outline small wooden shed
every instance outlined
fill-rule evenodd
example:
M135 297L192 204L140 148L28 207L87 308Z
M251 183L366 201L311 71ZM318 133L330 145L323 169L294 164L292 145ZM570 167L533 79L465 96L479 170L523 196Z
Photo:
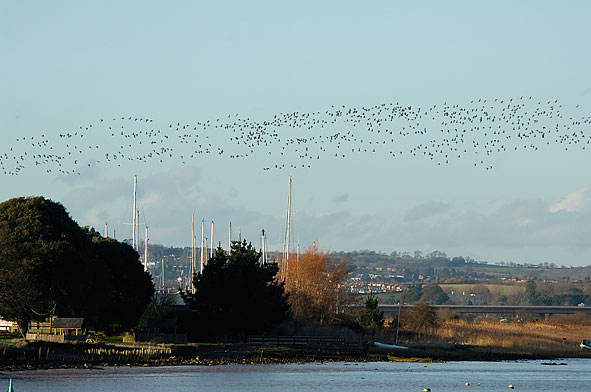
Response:
M58 318L56 317L51 320L51 324L50 326L51 330L56 332L57 334L66 335L74 333L77 336L82 329L84 318Z

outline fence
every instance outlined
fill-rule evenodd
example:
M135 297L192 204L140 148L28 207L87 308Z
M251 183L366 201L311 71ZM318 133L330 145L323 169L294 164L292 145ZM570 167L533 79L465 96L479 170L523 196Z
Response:
M346 346L347 343L344 337L311 336L252 336L248 338L248 343L254 345L283 346L303 346L307 347L314 346L327 346L331 347L336 346Z

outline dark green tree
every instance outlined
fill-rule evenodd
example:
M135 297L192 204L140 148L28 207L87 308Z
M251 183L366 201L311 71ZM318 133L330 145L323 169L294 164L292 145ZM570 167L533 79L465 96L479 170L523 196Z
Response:
M535 281L530 279L526 282L525 286L524 299L527 304L532 305L537 305L539 302L540 296L538 292L537 291L537 286L535 282Z
M420 300L426 303L439 305L444 303L449 300L449 297L442 289L438 284L430 284L422 287L422 294Z
M101 243L98 234L79 227L61 204L41 197L22 197L8 200L0 204L0 316L17 322L21 335L25 335L31 318L46 318L50 314L65 317L83 317L96 322L103 320L115 320L123 326L136 314L140 314L153 292L149 276L144 274L136 252L128 246L111 240L116 251L106 251L109 247ZM114 317L110 317L118 306L131 306ZM120 296L113 296L114 288L120 288ZM137 290L138 282L142 288L137 294L129 290ZM144 301L142 295L148 295ZM128 294L131 299L125 298Z
M155 294L152 298L149 303L146 307L138 323L138 328L146 328L148 325L148 319L164 319L169 317L174 318L173 306L175 305L174 294L169 294L163 295Z
M149 302L154 292L153 282L150 276L139 261L139 257L137 253L130 245L108 238L103 237L93 229L85 229L91 244L89 248L92 256L89 270L94 271L95 277L86 281L90 284L94 284L96 289L100 294L98 312L92 314L87 308L86 317L95 316L94 325L99 328L104 329L108 327L128 329L136 326L138 321Z
M36 314L49 314L58 301L63 306L63 299L73 295L77 303L81 298L76 296L81 294L74 283L70 281L79 271L76 261L79 256L80 244L84 243L84 236L74 221L70 219L63 206L42 198L15 198L0 204L0 315L16 321L22 335L27 331L29 321ZM73 302L65 307L77 306Z
M410 286L409 284L407 291L402 297L402 301L405 303L413 303L419 301L422 295L422 284L411 284Z
M286 319L289 313L289 306L283 284L277 280L278 264L272 263L263 265L259 262L261 255L250 243L234 241L229 255L219 246L214 257L207 262L202 273L195 274L193 281L195 293L181 293L186 304L197 313L199 323L195 326L198 338L208 340L242 340L249 335L269 332L277 324Z
M382 327L384 323L384 312L379 310L378 305L378 299L375 295L371 294L367 297L365 304L365 310L360 316L359 322L364 328L368 328L370 330L374 333Z

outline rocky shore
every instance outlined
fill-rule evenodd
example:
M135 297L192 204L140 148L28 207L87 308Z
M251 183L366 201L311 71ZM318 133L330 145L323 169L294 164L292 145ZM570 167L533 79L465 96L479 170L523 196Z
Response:
M94 368L112 366L179 366L184 365L207 366L233 364L270 364L336 361L359 362L389 361L388 354L399 359L429 358L434 361L485 361L538 359L551 360L568 357L591 358L590 350L580 350L574 349L566 356L564 351L558 352L535 352L513 351L501 348L431 343L409 345L409 350L390 350L367 344L351 348L343 347L292 347L260 346L243 344L187 345L125 345L98 343L66 343L29 342L16 345L0 345L0 370L7 371L62 368Z

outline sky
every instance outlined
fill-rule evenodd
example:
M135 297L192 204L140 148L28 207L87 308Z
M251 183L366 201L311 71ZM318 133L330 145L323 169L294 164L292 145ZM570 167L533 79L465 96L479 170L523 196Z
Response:
M292 246L310 247L313 243L328 251L431 252L435 250L488 262L549 263L571 266L591 264L591 180L589 176L591 124L591 53L588 49L590 3L586 1L419 1L415 2L275 1L78 2L0 1L0 201L22 196L43 196L62 203L80 225L116 233L117 239L131 238L133 178L137 174L141 221L149 226L149 243L182 247L191 245L191 215L207 224L206 237L214 220L214 242L226 245L230 220L233 239L243 237L258 247L261 230L265 230L269 249L282 249L284 239L289 176L292 175Z

